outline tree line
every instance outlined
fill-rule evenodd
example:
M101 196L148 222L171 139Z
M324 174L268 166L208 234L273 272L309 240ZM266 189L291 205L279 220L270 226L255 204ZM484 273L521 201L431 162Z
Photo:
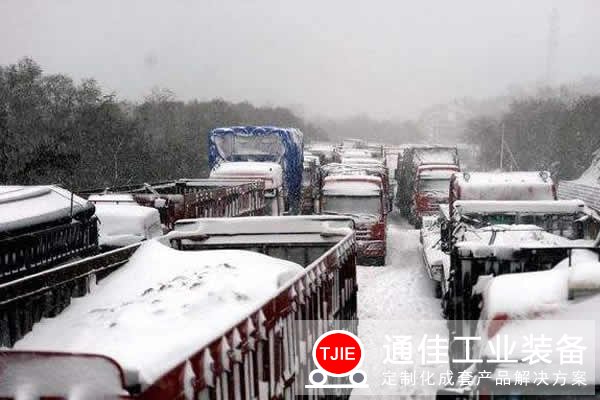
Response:
M596 150L600 148L600 96L594 95L575 96L565 93L550 96L515 99L510 105L507 111L497 117L486 116L474 118L468 121L465 131L465 140L479 146L479 163L487 169L499 169L502 154L504 169L525 170L547 170L560 179L576 179L589 166ZM504 151L501 152L502 137L504 140Z
M213 127L245 124L291 126L301 129L307 138L324 138L323 131L301 119L288 109L279 107L257 107L247 102L233 103L218 99L210 101L179 101L169 90L155 90L139 103L119 101L116 95L103 92L94 80L90 79L77 83L64 74L45 74L40 66L32 59L26 58L17 63L0 67L0 184L58 184L74 190L188 177L204 177L208 175L207 154L207 134Z

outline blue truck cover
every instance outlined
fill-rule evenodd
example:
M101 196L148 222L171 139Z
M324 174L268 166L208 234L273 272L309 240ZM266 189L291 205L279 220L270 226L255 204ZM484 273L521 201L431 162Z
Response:
M271 126L237 126L233 127L225 127L213 129L209 134L208 156L210 169L213 170L223 162L248 161L278 162L282 167L284 176L284 183L289 211L293 214L299 213L303 167L303 135L301 131L295 128L283 128Z

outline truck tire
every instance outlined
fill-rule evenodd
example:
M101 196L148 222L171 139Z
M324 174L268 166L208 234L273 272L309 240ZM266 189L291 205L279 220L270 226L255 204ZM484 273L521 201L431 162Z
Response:
M382 257L376 257L374 260L373 264L376 266L385 266L385 256L380 256Z

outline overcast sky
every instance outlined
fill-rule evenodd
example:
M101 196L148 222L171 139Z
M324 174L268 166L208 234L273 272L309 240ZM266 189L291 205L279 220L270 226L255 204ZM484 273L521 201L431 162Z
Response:
M208 99L219 97L234 101L248 100L256 104L296 105L309 114L340 116L363 113L382 118L414 118L424 107L458 97L471 96L479 97L504 93L508 85L539 80L544 77L550 12L554 6L559 10L560 26L556 68L558 81L569 81L587 75L600 73L600 1L594 0L439 0L339 1L317 0L208 0L181 1L72 0L0 0L0 64L13 63L24 56L31 56L48 72L64 72L76 78L94 77L107 90L116 92L121 98L136 100L149 93L152 87L171 88L180 99Z

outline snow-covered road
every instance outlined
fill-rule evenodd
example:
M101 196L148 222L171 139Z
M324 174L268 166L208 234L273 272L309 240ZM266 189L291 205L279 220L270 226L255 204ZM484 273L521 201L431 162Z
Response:
M434 372L437 377L448 368L446 364L439 365L423 364L417 352L417 347L424 336L431 337L437 335L447 339L447 331L445 323L441 316L440 301L434 297L434 287L424 271L419 240L419 233L395 212L390 215L388 231L388 258L386 267L358 267L358 276L359 292L358 298L359 336L365 343L367 358L366 362L371 390L367 391L404 398L422 397L429 398L433 396L438 385L425 387L420 384L423 373ZM414 361L411 365L394 365L384 363L381 358L385 342L381 335L405 335L412 336ZM413 385L402 385L400 375L403 370L411 370L417 382ZM353 398L364 399L360 394L368 392L355 390ZM369 342L372 338L371 346L380 348L369 351ZM382 385L385 379L389 380L388 384ZM378 356L371 356L375 350Z

